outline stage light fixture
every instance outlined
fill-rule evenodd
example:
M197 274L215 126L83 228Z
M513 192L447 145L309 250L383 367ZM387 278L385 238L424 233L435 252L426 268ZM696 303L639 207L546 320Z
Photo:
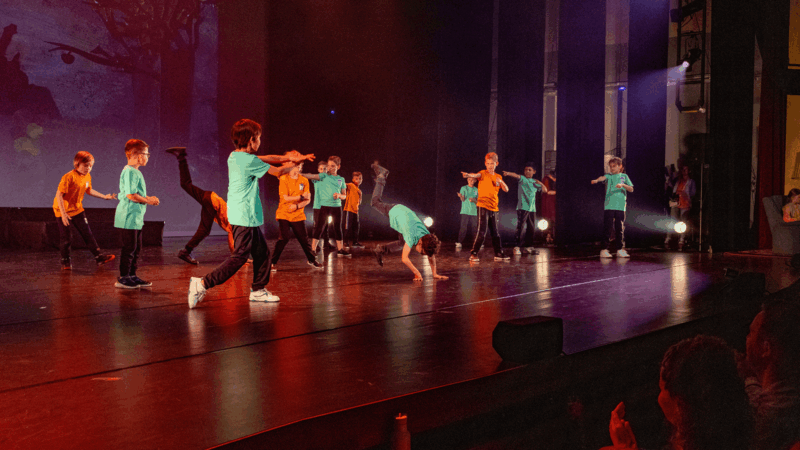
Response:
M537 223L537 228L542 231L546 230L549 226L549 225L548 221L544 219L540 219Z
M687 228L687 226L685 222L677 222L674 226L674 231L681 234L686 232Z
M680 71L691 71L691 67L695 62L699 61L702 56L703 52L700 48L692 48L686 53L682 59L681 68L683 69Z
M431 217L426 217L423 222L426 227L430 227L432 226L434 221L433 220Z
M621 91L625 91L626 89L626 87L624 86L619 86L618 90Z

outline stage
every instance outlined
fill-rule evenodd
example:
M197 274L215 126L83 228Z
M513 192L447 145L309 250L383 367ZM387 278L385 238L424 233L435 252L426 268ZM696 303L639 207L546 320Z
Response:
M193 252L201 265L192 267L174 256L189 238L164 238L164 247L144 247L138 275L154 285L134 291L113 288L118 272L117 260L97 269L87 250L73 250L73 271L61 272L58 251L39 252L2 250L0 293L0 449L114 448L119 449L241 447L291 429L311 440L319 418L386 402L388 415L373 419L388 425L363 438L346 437L350 449L384 444L391 425L392 409L421 392L442 392L485 380L509 376L518 365L503 363L492 347L492 332L499 320L541 315L564 319L563 352L573 355L702 320L719 311L707 297L718 294L727 268L766 274L766 291L775 292L795 283L799 274L782 259L632 249L630 259L601 260L593 249L539 249L540 255L513 256L510 262L493 262L490 250L482 250L480 263L468 263L468 251L455 251L452 244L444 244L437 267L449 280L432 281L426 259L415 253L410 258L427 279L417 283L398 255L387 255L381 268L367 249L347 259L326 253L323 270L308 267L296 242L289 243L267 288L282 299L276 304L248 302L251 269L248 265L228 282L209 291L204 301L191 311L186 304L190 277L205 275L224 259L227 248L224 237L211 237ZM316 444L274 445L262 448L344 448L339 440L314 437ZM431 414L461 420L453 410L437 411L435 401L430 403ZM414 433L414 416L409 413L409 425Z

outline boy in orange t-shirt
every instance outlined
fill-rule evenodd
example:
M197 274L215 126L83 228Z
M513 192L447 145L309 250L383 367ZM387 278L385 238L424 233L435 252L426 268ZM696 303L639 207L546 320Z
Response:
M89 152L81 151L74 156L74 169L66 174L61 178L53 204L53 208L59 229L60 241L61 264L62 270L71 270L71 264L70 252L71 246L71 229L76 229L84 240L90 252L94 255L97 265L102 265L114 259L114 255L101 254L99 247L90 229L84 213L82 202L84 194L107 200L116 199L116 194L100 194L92 188L91 177L90 173L94 163L94 158Z
M478 220L477 230L470 257L470 262L479 262L478 252L483 244L487 228L490 230L495 254L494 261L510 260L510 257L504 254L499 234L497 213L499 209L498 191L502 188L504 192L508 192L509 188L500 175L494 172L499 163L496 152L489 152L485 158L485 165L486 169L476 173L461 172L464 178L474 178L478 180L478 196L477 200Z
M323 268L322 264L316 261L316 257L309 244L305 222L306 218L303 208L310 203L310 191L309 180L301 175L303 163L299 164L291 169L289 173L279 176L279 205L276 211L276 218L279 224L280 236L276 243L271 262L273 272L277 270L277 263L290 238L290 229L303 249L309 265L315 268Z
M344 234L345 246L356 248L364 248L359 242L359 210L362 200L362 193L359 187L364 179L360 172L353 172L352 182L346 185L346 193L347 197L343 208L344 212L344 216L343 220L345 228Z
M172 147L165 151L177 157L179 166L180 182L181 188L201 205L201 221L195 234L185 246L177 253L178 258L190 264L197 265L198 261L193 258L191 253L210 233L213 223L216 222L227 234L229 250L232 254L234 250L234 240L231 225L228 221L227 204L219 195L212 191L206 191L194 185L186 158L187 153L185 147Z

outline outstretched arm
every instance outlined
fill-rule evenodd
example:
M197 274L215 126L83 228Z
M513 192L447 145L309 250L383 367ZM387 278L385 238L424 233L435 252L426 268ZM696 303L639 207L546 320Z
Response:
M481 176L479 173L473 173L461 172L463 178L475 178L476 180L480 180Z
M279 166L271 165L268 171L268 173L276 177L280 177L282 175L287 174L297 165L292 162L287 162Z
M520 175L516 174L517 173L506 171L504 171L502 172L503 176L508 176L516 179L520 179Z
M604 175L590 181L592 185L597 183L606 181L607 177Z
M308 173L304 173L300 175L310 180L319 181L320 179L319 173L313 174Z
M440 279L444 280L449 278L448 277L443 275L438 274L437 271L436 260L435 255L431 255L429 259L431 265L432 273L434 279Z
M409 257L411 251L411 247L405 242L402 252L402 262L414 273L414 277L413 281L422 281L423 279L421 274L413 264Z
M94 197L103 199L107 200L116 199L118 195L114 194L102 194L93 189L90 189L86 191L86 193Z
M296 151L297 150L293 150L284 155L255 155L264 162L272 165L279 164L283 164L288 162L297 163L308 160L309 161L313 161L316 155L312 154L303 155Z

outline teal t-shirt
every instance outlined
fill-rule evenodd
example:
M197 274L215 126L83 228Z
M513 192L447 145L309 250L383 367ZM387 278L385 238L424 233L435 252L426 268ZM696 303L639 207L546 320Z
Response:
M145 181L141 172L137 169L127 164L121 171L118 197L119 201L115 212L114 227L123 229L142 230L144 221L143 219L146 211L146 204L135 202L126 197L130 194L140 194L143 198L147 196Z
M259 159L256 155L238 151L234 151L229 155L228 162L229 180L227 210L229 224L247 227L256 227L263 224L263 210L259 192L258 179L262 177L267 173L271 166Z
M340 193L344 190L346 190L346 182L343 177L336 175L330 175L326 173L319 173L320 180L316 185L316 193L320 198L320 206L333 207L341 207L342 205L341 200L332 198L334 193Z
M611 210L626 211L626 201L628 192L623 188L617 188L616 185L621 183L633 187L633 184L628 175L624 173L617 174L605 174L606 180L606 192L604 208L606 210Z
M313 183L314 189L313 209L320 209L320 200L319 189L317 185L320 182L317 180L311 180L312 185Z
M519 180L518 193L518 201L516 209L531 212L536 212L535 198L536 192L542 189L542 185L537 180L523 176L521 176Z
M468 200L471 198L477 199L478 194L478 190L476 186L471 186L467 185L460 188L460 194L466 199L461 202L461 209L460 214L464 215L477 216L477 204Z
M404 240L412 249L423 236L429 234L428 230L416 214L406 206L398 204L391 208L389 212L390 227L402 234Z

